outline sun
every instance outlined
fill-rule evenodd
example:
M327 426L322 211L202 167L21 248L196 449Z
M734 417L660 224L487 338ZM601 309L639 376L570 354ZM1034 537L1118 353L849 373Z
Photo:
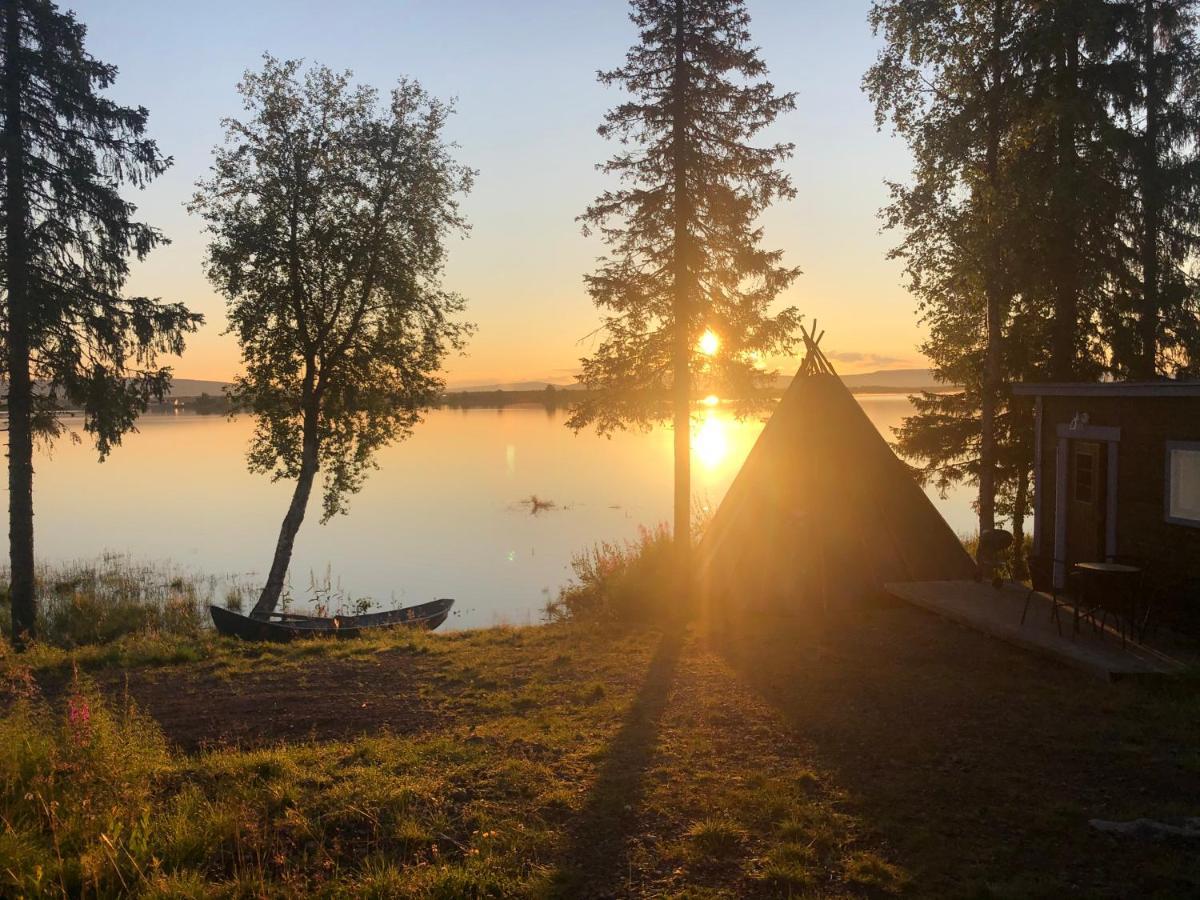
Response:
M700 339L699 344L699 350L704 354L710 356L715 355L720 346L720 338L711 330L706 330Z

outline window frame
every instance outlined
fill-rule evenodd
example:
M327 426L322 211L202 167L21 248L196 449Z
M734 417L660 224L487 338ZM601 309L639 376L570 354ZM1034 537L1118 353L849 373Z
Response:
M1164 472L1164 488L1163 497L1165 522L1186 527L1200 528L1200 518L1185 518L1172 515L1171 505L1172 495L1172 453L1176 451L1184 451L1200 453L1200 441L1166 441Z

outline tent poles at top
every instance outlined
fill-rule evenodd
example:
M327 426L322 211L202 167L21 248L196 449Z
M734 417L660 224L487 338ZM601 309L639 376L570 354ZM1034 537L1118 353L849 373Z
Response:
M801 368L801 375L823 374L836 375L835 371L819 345L825 334L824 330L818 333L818 321L814 319L811 329L807 329L801 324L801 330L806 349L806 355Z

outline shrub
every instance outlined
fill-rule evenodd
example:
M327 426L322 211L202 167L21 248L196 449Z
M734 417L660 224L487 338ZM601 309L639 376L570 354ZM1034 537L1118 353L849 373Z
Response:
M640 528L636 540L624 542L602 542L574 556L571 563L574 577L543 610L546 621L627 622L661 618L679 610L675 604L673 543L670 531L664 524L654 528Z
M1032 554L1033 544L1031 535L1025 534L1021 554L1017 554L1018 547L1014 544L1002 554L996 569L996 575L1005 580L1026 581L1028 577L1028 560ZM968 535L960 535L960 540L966 550L973 560L977 558L979 542L979 533Z

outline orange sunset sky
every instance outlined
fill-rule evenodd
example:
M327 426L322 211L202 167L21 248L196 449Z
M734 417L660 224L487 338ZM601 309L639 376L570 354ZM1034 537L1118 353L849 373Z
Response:
M384 88L401 74L414 76L439 97L456 97L458 112L448 129L462 161L479 170L476 188L463 205L474 230L466 241L451 244L446 285L466 296L477 331L466 356L449 360L450 386L525 380L571 381L599 319L581 282L602 248L597 238L583 238L574 219L607 182L593 167L613 149L594 133L603 111L622 95L595 83L595 70L618 65L635 34L623 0L516 0L510 2L342 0L333 16L328 3L275 0L186 4L144 0L80 0L69 4L89 27L90 51L122 70L112 96L150 108L150 131L176 163L167 175L134 197L143 218L162 229L174 242L134 268L130 291L185 301L209 320L174 366L178 377L227 380L238 370L237 344L224 332L224 301L209 287L202 269L205 239L200 222L183 209L197 179L206 173L212 146L220 140L219 117L241 112L235 86L243 69L256 66L263 51L353 69L359 80ZM766 243L805 271L785 299L829 330L825 345L838 368L845 373L924 365L916 346L923 337L898 264L885 257L896 236L879 234L878 208L888 200L884 179L904 179L910 165L905 149L892 135L875 131L871 108L858 85L877 48L866 22L867 2L749 1L753 32L779 89L799 91L797 107L766 138L796 142L796 154L788 166L799 196L765 215Z

